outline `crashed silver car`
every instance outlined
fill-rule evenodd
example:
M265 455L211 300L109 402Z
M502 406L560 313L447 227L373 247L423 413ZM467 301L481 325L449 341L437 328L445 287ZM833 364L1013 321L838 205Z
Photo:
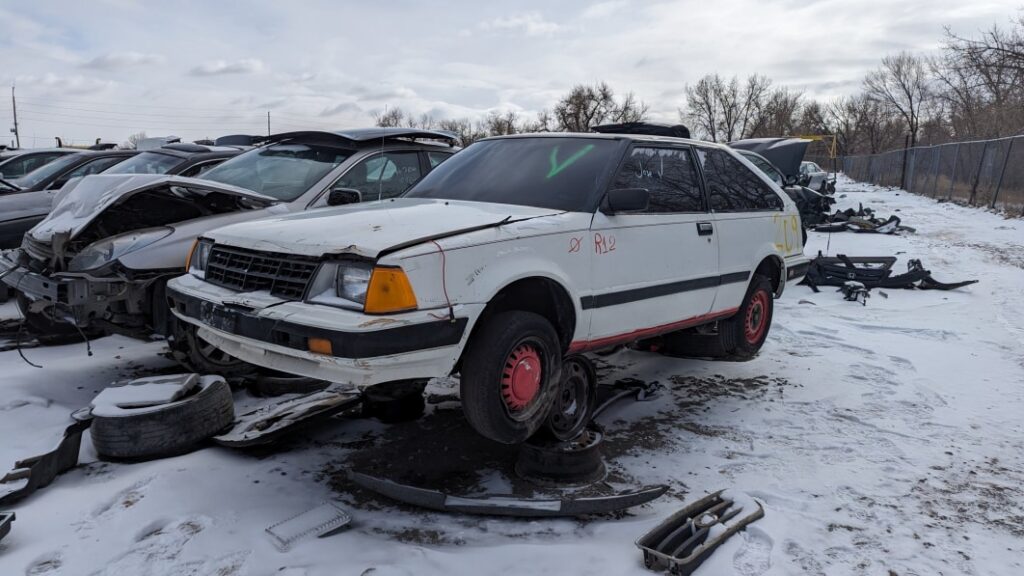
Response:
M92 328L138 337L174 333L165 298L166 281L185 272L187 253L200 234L231 223L334 205L396 197L456 151L454 136L445 132L392 128L377 128L336 132L294 132L271 136L266 144L235 157L204 173L201 178L145 174L99 175L72 182L62 190L51 213L25 235L21 248L0 254L0 277L15 293L30 329L44 333ZM173 339L183 362L205 372L223 372L238 362L195 339L194 332L184 328Z

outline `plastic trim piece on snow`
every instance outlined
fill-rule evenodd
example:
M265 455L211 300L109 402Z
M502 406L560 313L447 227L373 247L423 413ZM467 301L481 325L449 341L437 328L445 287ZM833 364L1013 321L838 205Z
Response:
M15 513L11 512L5 513L0 513L0 542L9 533L11 528L11 524L16 518Z
M359 486L400 502L428 509L444 512L499 516L530 517L570 517L609 513L640 505L658 498L667 492L668 486L658 485L608 496L555 499L530 499L505 496L463 497L450 495L437 491L406 485L356 472L350 472L350 478Z
M645 566L653 570L669 570L672 574L689 575L722 544L730 537L764 515L763 509L759 502L749 499L757 508L743 516L739 516L744 510L742 505L736 507L736 501L723 491L719 491L694 502L670 517L635 542L643 553Z
M66 428L61 441L53 451L16 462L13 470L0 479L0 491L4 490L4 484L25 481L20 487L8 490L4 493L0 492L0 505L10 504L27 497L40 488L47 486L60 474L77 466L78 462L82 433L92 425L92 419L85 419L74 423Z
M310 536L323 537L333 534L351 522L351 516L344 510L332 502L326 502L318 506L283 521L277 523L265 529L276 547L282 552L287 552L296 541Z
M238 417L231 429L223 434L213 437L213 441L220 445L233 448L243 448L270 443L301 425L306 425L329 418L361 403L361 393L330 389L312 393L265 405Z

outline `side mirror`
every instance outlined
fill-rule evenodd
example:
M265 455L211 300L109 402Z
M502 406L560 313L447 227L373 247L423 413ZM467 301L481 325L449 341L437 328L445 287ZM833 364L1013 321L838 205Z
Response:
M362 202L362 195L360 191L352 188L338 188L330 190L327 201L327 206L338 206Z
M646 210L649 205L649 191L644 188L623 188L610 190L605 197L600 208L601 213L612 214L623 212L632 212Z
M785 182L785 186L792 186L797 184L799 180L797 176L793 175L788 175L784 177Z

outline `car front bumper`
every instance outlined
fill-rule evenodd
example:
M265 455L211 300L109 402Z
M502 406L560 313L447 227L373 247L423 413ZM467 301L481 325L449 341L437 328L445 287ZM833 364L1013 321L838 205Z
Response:
M227 353L245 362L288 373L362 386L392 381L446 376L452 372L467 337L470 319L481 313L484 305L458 305L453 308L454 320L450 319L447 311L418 311L379 316L318 304L281 300L258 294L239 294L186 274L171 281L167 287L167 298L176 318L198 327L198 336ZM331 346L331 354L310 352L310 339L327 340Z
M99 277L84 273L63 272L51 275L42 274L30 270L21 264L20 250L10 250L0 253L0 277L5 284L28 299L30 309L36 312L44 312L52 318L85 328L97 319L110 320L110 305L115 302L133 300L146 290L152 280L129 280L121 276ZM144 314L137 314L139 324L144 324ZM125 314L119 314L118 320L123 322ZM127 322L125 326L134 326L134 322Z

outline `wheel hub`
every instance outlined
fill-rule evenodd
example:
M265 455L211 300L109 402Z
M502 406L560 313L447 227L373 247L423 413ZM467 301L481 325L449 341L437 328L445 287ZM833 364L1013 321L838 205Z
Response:
M530 404L538 395L543 374L541 357L536 348L529 344L521 344L510 353L504 365L501 382L502 396L508 408L515 411L521 410Z
M762 289L753 294L746 314L745 331L745 337L749 343L754 344L758 342L763 335L766 328L767 320L767 312L769 304L768 296Z

